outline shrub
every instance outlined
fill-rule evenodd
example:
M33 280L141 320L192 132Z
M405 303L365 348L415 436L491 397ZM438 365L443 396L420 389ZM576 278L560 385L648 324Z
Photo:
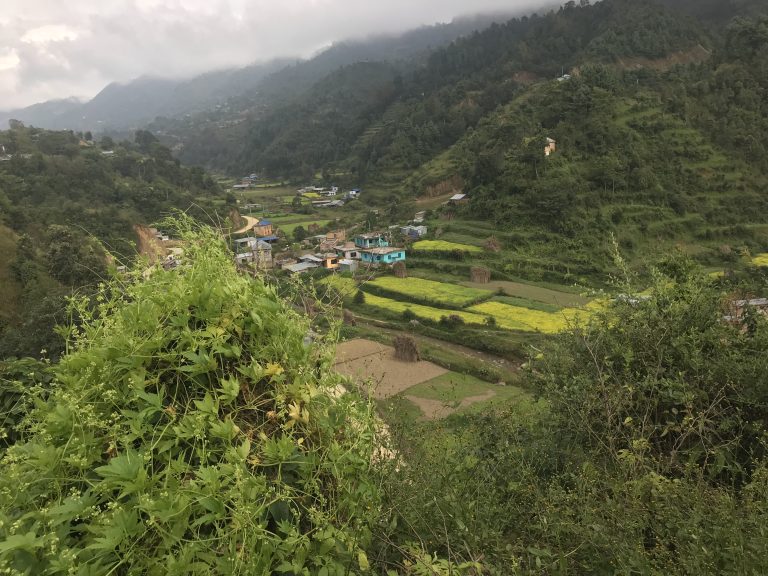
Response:
M362 550L369 535L369 518L377 518L377 492L369 477L374 428L370 407L349 395L338 395L339 378L328 370L332 351L323 341L305 344L309 323L259 280L238 275L220 236L212 230L187 229L183 233L188 264L170 272L158 268L145 280L137 270L131 282L113 282L98 293L99 307L90 313L85 302L74 302L79 324L68 328L69 352L53 370L55 380L49 400L37 402L29 417L28 439L9 448L0 467L0 572L37 574L151 574L318 573L322 568L336 574L367 563Z
M465 323L464 319L460 316L455 314L440 317L440 324L445 327L452 329L454 329L464 325Z

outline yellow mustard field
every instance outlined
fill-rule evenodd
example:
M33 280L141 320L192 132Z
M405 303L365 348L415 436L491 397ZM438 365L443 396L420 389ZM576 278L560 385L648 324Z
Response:
M368 284L393 293L439 305L462 307L466 306L493 295L490 291L412 277L406 278L399 278L392 276L383 276L372 281Z
M768 267L768 253L763 253L757 255L753 258L752 263L757 266L764 267Z
M412 247L414 250L442 252L461 251L472 253L477 253L482 252L482 248L476 246L445 241L437 240L420 240L422 241L415 242Z
M498 302L486 302L470 307L466 311L490 316L495 319L497 326L508 330L525 331L534 331L549 334L560 332L576 324L587 321L590 315L603 304L596 301L589 304L584 308L565 308L556 312L546 312Z

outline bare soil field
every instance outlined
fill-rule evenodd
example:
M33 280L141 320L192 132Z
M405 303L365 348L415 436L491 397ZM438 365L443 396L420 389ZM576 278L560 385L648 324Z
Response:
M429 362L404 362L394 359L394 348L375 342L359 338L338 344L335 368L338 373L349 377L359 385L370 386L372 396L377 399L387 399L416 385L430 380L447 372L447 370Z

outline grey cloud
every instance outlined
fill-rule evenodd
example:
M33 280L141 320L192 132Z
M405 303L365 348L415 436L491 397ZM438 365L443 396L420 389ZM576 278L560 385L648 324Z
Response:
M0 70L0 110L26 105L42 100L72 96L91 96L111 81L126 81L142 75L183 77L218 68L238 66L282 56L306 56L315 50L334 41L380 33L398 32L424 24L448 21L460 15L499 10L507 11L543 4L544 0L316 0L116 0L108 3L89 0L3 0L10 5L0 17L0 54L15 50L20 62L15 69ZM29 31L47 25L63 25L76 32L77 38L38 43L21 41Z

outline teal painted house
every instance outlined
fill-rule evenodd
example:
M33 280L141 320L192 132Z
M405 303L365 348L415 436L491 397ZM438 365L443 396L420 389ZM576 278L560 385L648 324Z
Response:
M406 253L404 248L390 247L376 247L378 248L365 249L361 250L360 255L361 261L365 263L378 264L392 264L399 261L405 261L406 257Z
M363 249L382 248L390 246L383 233L368 233L366 234L359 234L354 237L354 242L357 247Z

